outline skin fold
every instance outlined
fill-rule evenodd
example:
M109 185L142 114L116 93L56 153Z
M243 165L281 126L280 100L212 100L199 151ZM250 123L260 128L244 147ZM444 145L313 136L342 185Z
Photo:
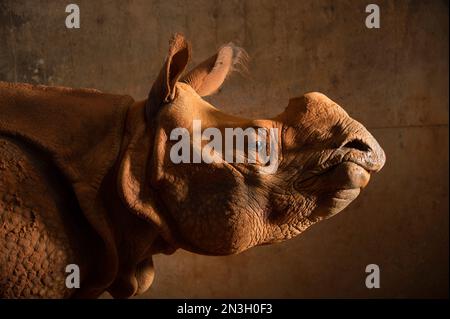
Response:
M245 63L246 52L232 44L224 45L217 53L188 72L184 72L190 57L190 46L183 36L177 34L171 39L167 58L146 100L137 102L127 99L120 100L124 111L111 114L109 123L95 124L87 136L105 135L91 146L79 146L81 156L62 156L48 134L38 139L35 133L20 134L12 125L0 123L0 297L93 298L108 290L116 298L125 298L145 292L151 286L154 276L152 255L160 253L170 254L180 248L204 255L227 255L239 253L254 246L279 242L295 237L314 224L335 215L351 203L368 184L371 174L379 171L385 163L385 154L373 136L338 105L321 93L309 93L290 100L284 112L271 119L246 119L223 113L201 98L217 91L230 73ZM262 163L231 163L224 160L211 163L172 163L169 150L177 142L169 138L173 129L182 127L193 133L193 120L201 120L202 128L215 127L223 133L226 128L277 128L278 168L274 174L261 174ZM79 264L82 281L79 289L66 288L64 266L71 263ZM96 93L83 91L75 96L106 98ZM11 103L17 100L0 98L0 103ZM68 124L66 130L77 132L76 127ZM112 146L101 151L97 151L103 144ZM111 113L107 107L97 112Z

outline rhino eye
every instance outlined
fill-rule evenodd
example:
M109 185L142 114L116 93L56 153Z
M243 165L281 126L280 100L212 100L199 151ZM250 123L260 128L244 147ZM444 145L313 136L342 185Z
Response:
M259 152L261 150L264 145L265 144L261 141L257 141L256 144L256 148Z

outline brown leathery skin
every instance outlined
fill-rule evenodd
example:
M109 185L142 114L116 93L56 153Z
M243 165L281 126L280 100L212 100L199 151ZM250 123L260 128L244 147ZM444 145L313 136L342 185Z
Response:
M87 265L80 247L86 242L90 240L88 226L81 216L77 204L69 198L73 196L55 175L54 170L48 161L39 156L27 145L12 139L0 136L0 205L0 279L0 297L7 298L66 298L71 296L75 293L75 289L68 289L65 284L66 275L65 268L67 264L76 264L80 267L82 283Z
M95 90L0 82L0 136L8 137L15 143L20 143L22 149L32 155L31 163L36 164L29 169L44 169L48 174L40 177L44 186L54 177L53 184L42 189L29 187L29 194L25 194L32 206L39 204L42 209L36 213L46 217L42 220L63 219L66 228L60 230L67 233L64 240L71 244L80 246L84 263L89 263L85 270L81 269L81 288L73 292L73 297L84 298L95 298L105 291L117 277L118 255L111 222L100 196L100 186L105 176L117 160L123 135L123 127L129 105L133 103L133 99L128 96L108 94ZM4 177L16 188L22 188L14 174L10 172ZM59 207L58 214L51 206L58 202ZM51 197L50 203L41 199L41 197ZM5 275L1 280L12 281Z
M230 72L243 62L246 52L230 43L222 47L219 52L182 77L190 56L190 44L180 35L175 35L170 42L167 58L151 89L147 100L136 102L129 96L107 94L92 90L0 83L0 297L93 298L108 290L116 298L126 298L143 292L149 288L154 278L152 255L159 253L172 253L179 247L199 254L218 255L235 254L255 246L288 240L300 234L313 224L337 214L353 201L368 184L371 174L378 172L385 164L385 155L380 145L364 126L352 118L336 103L321 93L308 93L290 100L284 112L271 119L246 119L221 112L202 98L218 90ZM220 157L213 162L175 163L170 154L176 141L169 137L175 128L184 128L192 137L194 120L201 120L202 129L212 126L222 133L231 128L260 128L271 133L270 138L278 147L275 171L266 172L264 163L236 163ZM74 263L81 267L81 289L70 290L65 287L65 265ZM188 139L188 146L193 149L193 139Z

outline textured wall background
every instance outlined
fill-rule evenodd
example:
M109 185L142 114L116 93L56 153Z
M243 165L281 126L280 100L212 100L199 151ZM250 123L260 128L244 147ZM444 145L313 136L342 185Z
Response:
M203 257L180 251L171 256L155 257L157 272L154 284L146 297L448 297L448 106L448 1L377 1L381 9L381 29L368 29L364 26L366 1L230 1L149 1L145 0L111 1L53 1L20 1L0 0L0 80L82 87L93 87L106 91L129 94L138 99L145 97L163 61L172 32L183 32L193 45L193 65L211 55L223 43L233 41L247 49L251 57L249 79L234 75L211 101L227 112L250 117L267 117L282 112L289 98L310 91L321 91L344 107L352 116L366 125L387 152L387 163L382 172L374 177L365 192L343 213L310 229L300 237L278 245L255 248L242 254L228 257ZM81 29L65 29L65 5L76 2L81 8ZM375 263L381 267L381 289L368 290L365 286L365 265Z

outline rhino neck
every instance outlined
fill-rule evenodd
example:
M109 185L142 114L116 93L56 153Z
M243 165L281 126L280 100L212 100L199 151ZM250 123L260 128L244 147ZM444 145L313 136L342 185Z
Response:
M113 284L108 290L115 297L129 297L146 291L152 283L154 274L152 259L152 255L158 253L173 253L176 249L171 236L167 236L168 230L166 223L162 218L160 202L158 203L156 191L150 187L149 177L151 170L153 151L153 131L145 121L145 102L137 102L128 110L125 132L122 143L120 155L116 165L105 181L104 196L104 201L107 206L112 218L119 260L119 270Z

